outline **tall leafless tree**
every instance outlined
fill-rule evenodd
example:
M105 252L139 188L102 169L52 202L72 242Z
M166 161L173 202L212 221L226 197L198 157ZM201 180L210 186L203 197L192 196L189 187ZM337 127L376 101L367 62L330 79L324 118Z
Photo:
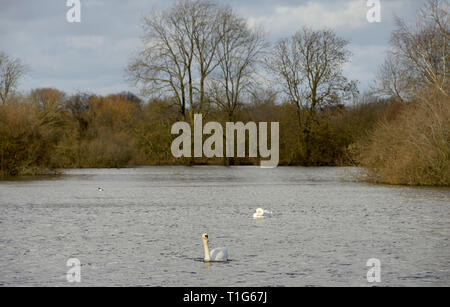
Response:
M244 92L250 90L252 83L254 82L260 57L267 46L265 39L265 35L262 29L250 29L245 19L241 18L231 9L225 9L221 15L221 19L219 31L222 38L217 48L216 59L218 66L209 83L210 95L215 103L226 116L228 121L234 121L235 114L240 106L240 99Z
M315 30L305 27L289 38L280 40L276 45L271 56L267 60L268 67L274 73L288 98L296 107L299 126L303 130L305 137L306 157L310 156L307 147L309 140L311 124L318 109L327 105L340 103L347 95L353 95L356 91L356 82L348 80L343 74L343 65L348 62L351 54L347 49L348 41L337 36L333 30ZM301 115L304 109L307 115L304 121Z
M187 119L193 122L193 113L207 109L206 85L207 79L219 64L216 59L217 50L224 34L220 32L221 21L225 19L223 15L228 11L223 7L207 0L179 0L169 9L163 12L155 11L149 16L143 19L144 38L143 36L144 49L128 68L131 78L147 92L158 93L170 93L176 100L180 108L180 113Z
M143 40L144 48L137 57L133 59L127 70L131 79L141 88L144 95L163 95L167 94L176 100L182 118L185 119L187 103L186 99L188 83L187 79L191 65L193 56L186 52L187 39L177 31L177 26L173 21L169 12L154 12L149 16L144 18L141 25L144 31Z
M5 52L0 51L0 97L2 104L6 104L9 96L14 90L17 86L20 78L25 74L27 70L27 66L22 63L20 59L14 58L9 57Z
M220 31L222 22L226 19L227 10L223 7L209 1L201 0L191 1L193 0L182 0L186 5L188 16L192 17L189 20L192 25L190 32L186 31L187 36L193 41L195 48L194 55L196 59L197 69L199 76L199 102L198 109L201 110L205 108L206 98L206 80L219 64L215 59L217 51L225 33Z
M436 89L446 96L448 96L448 88L449 84L448 79L449 69L448 65L449 57L450 27L449 4L448 0L428 0L426 5L419 13L415 25L411 26L407 24L402 18L396 17L396 23L397 27L392 36L391 42L396 60L406 67L415 83L414 87L419 90L425 87L432 87Z
M377 80L374 92L381 94L382 96L386 96L397 101L404 103L410 100L414 95L414 78L407 66L403 65L402 62L398 61L394 54L390 51L388 51L385 61L380 67L377 73Z

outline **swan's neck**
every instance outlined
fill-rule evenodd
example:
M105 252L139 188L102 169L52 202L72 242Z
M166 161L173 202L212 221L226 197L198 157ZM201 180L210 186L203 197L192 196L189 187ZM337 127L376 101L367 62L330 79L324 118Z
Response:
M208 243L205 239L203 242L204 248L204 261L210 262L208 261L212 260L210 258L210 253Z

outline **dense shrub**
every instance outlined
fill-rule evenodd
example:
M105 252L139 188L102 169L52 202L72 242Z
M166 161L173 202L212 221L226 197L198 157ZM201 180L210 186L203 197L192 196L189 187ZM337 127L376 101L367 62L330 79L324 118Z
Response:
M40 89L32 92L26 97L17 96L8 103L0 106L0 177L42 173L50 169L67 168L124 167L134 165L201 164L259 164L259 159L240 158L232 159L174 159L170 149L174 136L170 134L171 127L180 117L172 101L154 100L144 104L135 99L130 100L124 95L113 95L102 97L82 94L70 97L55 89ZM280 165L311 165L316 166L349 165L363 165L368 171L368 178L373 181L396 184L425 185L449 185L449 161L450 105L447 98L437 93L427 93L412 103L406 104L370 99L366 102L349 106L339 105L319 110L311 125L307 145L292 105L288 103L277 103L273 100L248 102L236 114L236 121L280 122ZM224 124L226 120L218 109L211 108L204 121L217 121ZM309 157L304 156L306 144L309 150Z
M385 118L378 123L367 139L361 141L359 146L363 149L359 156L359 162L368 169L368 179L372 181L393 184L450 186L450 102L448 98L436 92L426 92L409 105L404 107L395 120Z

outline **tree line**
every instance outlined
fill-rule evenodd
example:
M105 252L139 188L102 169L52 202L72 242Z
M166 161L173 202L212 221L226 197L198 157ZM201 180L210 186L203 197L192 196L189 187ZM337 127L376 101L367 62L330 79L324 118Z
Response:
M333 30L304 28L272 45L268 44L263 28L249 26L246 19L229 7L205 0L180 0L165 11L154 11L142 20L142 51L130 60L126 76L139 90L144 100L131 93L112 94L104 97L86 93L68 95L56 89L36 89L27 94L14 91L20 78L28 69L20 61L0 52L0 176L38 173L50 169L80 167L121 167L134 165L197 164L209 163L230 165L255 164L259 160L250 158L200 159L176 160L171 155L170 146L173 139L169 129L176 121L185 121L192 125L194 114L200 113L209 121L225 122L230 121L280 122L280 165L361 165L367 169L367 178L373 181L402 184L449 185L449 142L448 57L449 25L447 1L429 0L420 12L416 23L412 27L398 17L385 63L380 68L375 85L369 93L358 93L357 81L346 79L342 68L351 58L347 40L338 36Z

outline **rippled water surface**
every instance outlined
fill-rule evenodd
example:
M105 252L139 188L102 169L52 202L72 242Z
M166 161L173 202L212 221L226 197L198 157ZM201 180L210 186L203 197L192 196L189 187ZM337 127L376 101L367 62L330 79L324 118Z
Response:
M271 170L252 167L154 167L148 168L113 170L72 170L60 177L0 182L0 286L66 286L66 261L74 256L82 262L80 286L356 286L368 286L366 261L371 257L381 260L381 286L450 286L450 189L441 189L380 186L353 182L350 168L293 168L281 167ZM212 247L228 247L232 262L204 264L201 233L208 231ZM253 221L252 214L258 206L275 212L271 219Z

